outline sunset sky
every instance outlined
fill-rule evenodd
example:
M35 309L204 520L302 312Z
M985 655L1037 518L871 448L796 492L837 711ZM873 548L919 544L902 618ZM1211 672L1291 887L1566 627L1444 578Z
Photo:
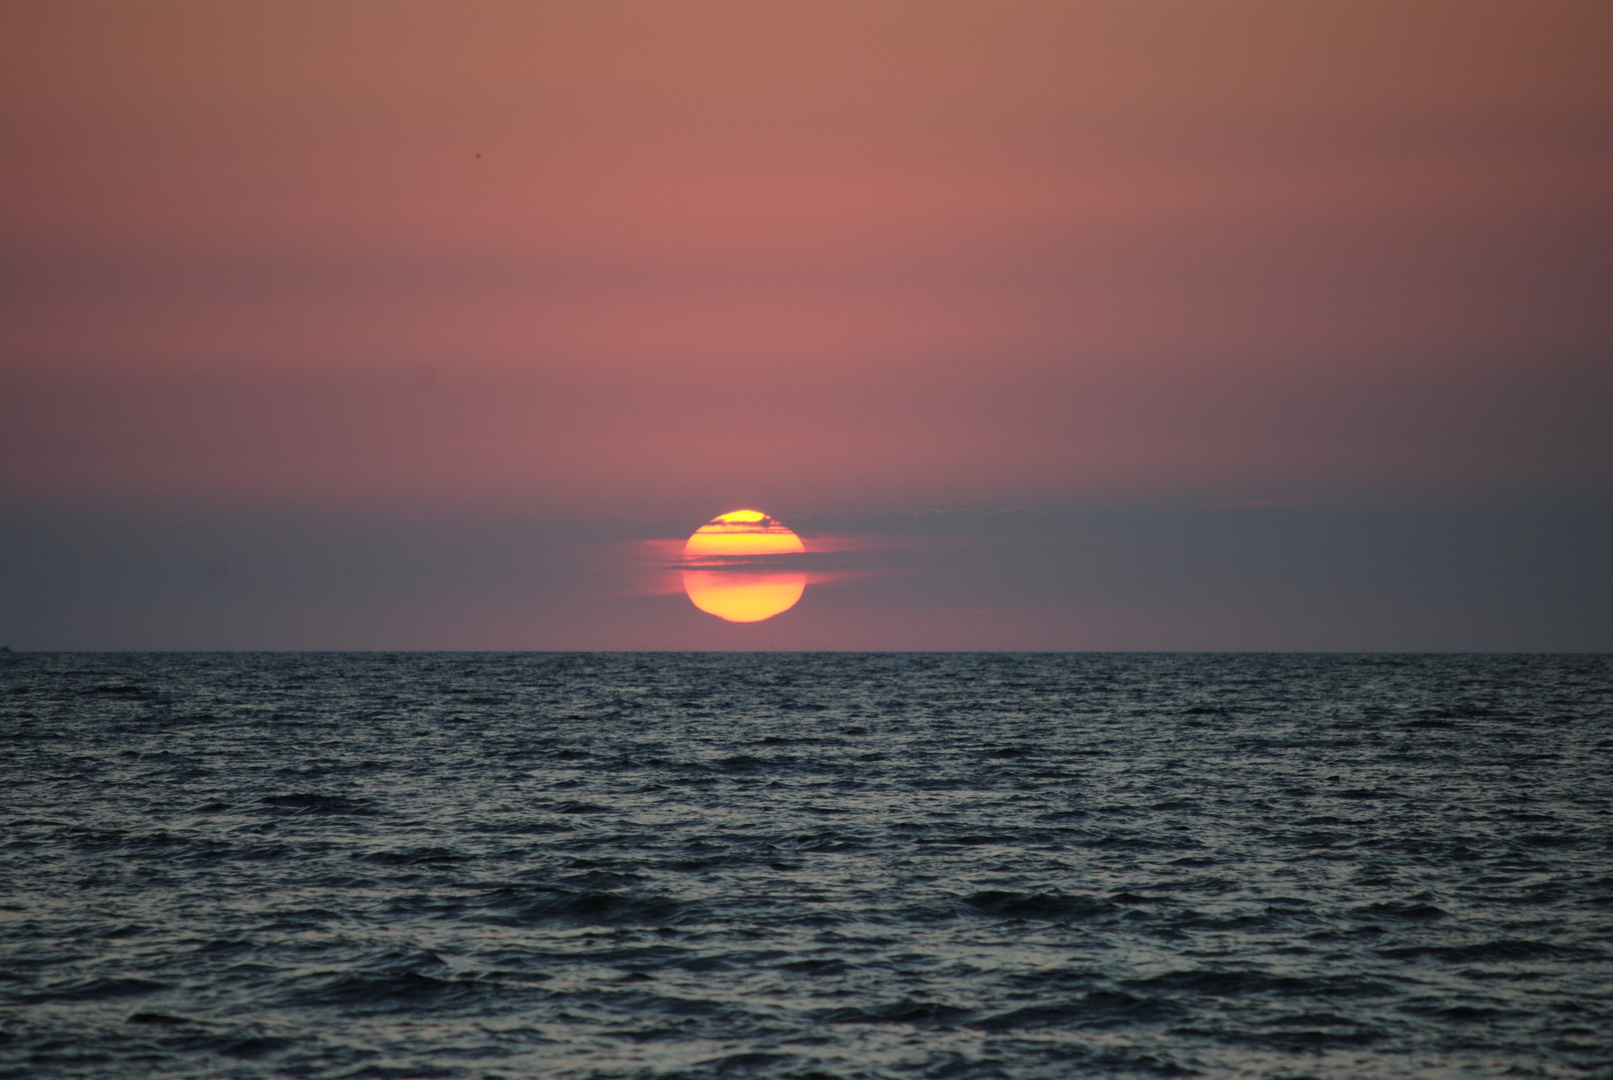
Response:
M12 3L0 11L0 643L17 648L478 648L1613 649L1613 6L1604 2L622 3ZM667 587L659 552L717 514L744 506L779 517L817 554L820 580L789 613L750 626L722 624Z

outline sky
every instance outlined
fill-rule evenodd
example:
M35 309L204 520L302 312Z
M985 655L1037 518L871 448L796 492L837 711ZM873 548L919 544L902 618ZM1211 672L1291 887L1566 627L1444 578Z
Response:
M623 3L8 3L0 14L0 642L16 648L965 649L1613 649L1613 7L1601 2ZM668 586L662 551L719 512L760 508L798 531L822 570L792 611L749 627L720 622Z

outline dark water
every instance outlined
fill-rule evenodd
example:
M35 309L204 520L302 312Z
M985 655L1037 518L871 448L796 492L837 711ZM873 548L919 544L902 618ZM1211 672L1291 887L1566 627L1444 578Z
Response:
M1613 661L1606 657L1434 657L870 655L266 655L0 656L0 1074L19 1077L514 1077L1613 1076Z

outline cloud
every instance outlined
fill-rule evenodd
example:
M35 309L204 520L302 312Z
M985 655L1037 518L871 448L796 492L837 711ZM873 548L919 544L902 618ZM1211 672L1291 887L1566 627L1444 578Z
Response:
M720 623L690 606L666 554L682 541L642 541L665 531L650 523L566 521L461 510L418 515L356 507L0 507L0 642L16 648L343 649L752 649L760 647L827 649L1613 650L1613 579L1605 555L1613 521L1609 508L1535 501L1510 504L1352 507L1128 507L1031 513L903 514L798 521L802 533L872 540L869 563L815 563L820 578L793 609L750 631ZM229 568L220 581L205 572L215 559ZM664 589L646 587L653 574L666 575Z
M934 547L938 541L908 536L861 533L829 533L811 532L802 534L805 552L757 555L684 557L685 537L626 541L618 546L616 561L623 583L617 595L680 595L684 592L681 575L686 570L744 574L805 574L810 585L819 587L855 581L886 574L913 572L920 567L911 556L923 547Z

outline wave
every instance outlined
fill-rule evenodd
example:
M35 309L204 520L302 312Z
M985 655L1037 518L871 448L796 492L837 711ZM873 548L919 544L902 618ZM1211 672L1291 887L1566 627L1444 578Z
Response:
M1088 896L1047 893L1028 893L988 890L975 893L963 899L963 904L973 912L998 918L1019 920L1056 921L1085 920L1113 915L1125 911L1120 906L1111 902Z
M264 805L311 814L331 814L368 815L376 812L367 801L350 799L337 795L327 795L310 792L296 792L263 796L258 801Z

